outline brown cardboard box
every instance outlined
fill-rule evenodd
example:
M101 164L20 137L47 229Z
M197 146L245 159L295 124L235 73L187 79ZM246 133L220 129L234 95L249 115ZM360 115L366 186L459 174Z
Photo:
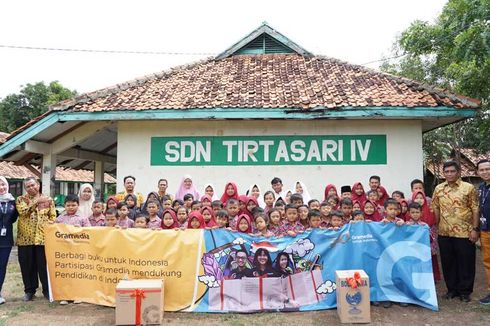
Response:
M116 325L134 325L138 323L145 325L160 325L163 317L163 280L152 280L121 280L116 287ZM135 314L139 311L139 317Z
M341 270L336 272L336 284L337 306L337 310L341 323L370 323L370 295L369 276L362 270ZM354 273L359 271L360 277L360 283L357 288L352 288L346 279L350 278L354 278Z

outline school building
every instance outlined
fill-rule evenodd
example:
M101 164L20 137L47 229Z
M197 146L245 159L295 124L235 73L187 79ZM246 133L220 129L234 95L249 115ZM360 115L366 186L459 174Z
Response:
M478 101L411 80L390 75L327 57L315 56L265 23L218 56L90 93L57 104L48 111L14 132L0 148L0 156L3 160L28 162L42 167L43 192L53 194L55 166L72 167L82 166L94 171L96 189L100 190L104 183L103 172L117 173L118 191L123 189L122 180L125 175L135 175L136 190L145 194L156 189L158 178L168 178L170 193L174 192L184 174L191 174L199 191L208 182L214 183L220 195L227 181L236 181L242 194L252 184L257 183L263 191L270 188L270 180L276 176L281 177L286 188L290 188L297 179L305 183L313 197L322 198L325 185L331 183L339 186L361 181L366 187L370 174L381 175L383 185L390 191L397 189L408 192L410 179L423 177L422 133L473 116L480 105Z

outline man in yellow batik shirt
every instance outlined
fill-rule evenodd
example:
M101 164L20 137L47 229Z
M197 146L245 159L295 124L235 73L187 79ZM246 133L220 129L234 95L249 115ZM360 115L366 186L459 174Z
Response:
M18 258L24 285L24 293L23 301L32 301L39 284L38 277L42 285L42 291L45 298L49 299L49 289L44 246L44 228L48 221L54 221L56 218L56 212L54 202L51 198L43 195L39 193L40 184L35 178L29 177L24 180L24 184L27 194L18 197L16 201L16 207L19 213L17 242L18 248Z
M475 275L476 248L474 243L478 240L479 212L479 204L476 189L472 184L462 181L460 177L461 173L460 165L454 161L448 161L443 164L443 173L446 180L434 189L432 205L438 225L438 242L440 250L441 262L444 278L448 291L445 296L447 300L458 296L462 302L470 302L470 295L473 291Z
M134 191L135 183L135 177L131 176L125 176L123 180L125 191L117 193L116 195L116 199L120 202L124 201L127 195L129 194L133 194L136 196L137 200L136 206L140 209L145 200L142 194Z

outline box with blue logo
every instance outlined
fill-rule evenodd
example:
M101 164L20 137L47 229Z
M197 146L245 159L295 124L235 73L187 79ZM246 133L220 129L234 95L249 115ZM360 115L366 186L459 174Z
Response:
M337 270L336 275L337 312L339 316L341 323L370 323L370 295L369 276L362 270Z

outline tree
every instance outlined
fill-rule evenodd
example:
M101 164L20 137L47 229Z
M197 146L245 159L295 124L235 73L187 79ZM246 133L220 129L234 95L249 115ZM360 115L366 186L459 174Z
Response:
M34 118L40 115L48 110L49 106L58 102L64 100L74 97L77 93L64 87L58 81L54 81L47 85L43 82L39 82L34 84L28 84L22 88L19 94L10 94L0 101L0 130L6 132L11 132L25 124Z
M395 63L384 63L380 70L446 88L456 93L481 100L481 109L474 118L432 131L424 134L424 152L430 157L444 159L449 152L447 147L454 149L465 147L475 148L481 152L490 151L490 74L490 0L449 0L433 25L422 21L415 21L400 36L395 43L393 52L402 59Z

